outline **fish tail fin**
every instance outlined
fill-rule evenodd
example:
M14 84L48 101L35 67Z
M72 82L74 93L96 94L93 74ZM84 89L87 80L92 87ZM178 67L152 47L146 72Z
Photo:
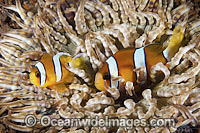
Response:
M68 63L72 61L72 57L66 55L62 55L60 58L61 63L64 63L62 64L67 63Z
M87 61L87 55L84 53L80 53L78 54L72 58L71 64L73 68L86 69L87 69L86 61L87 63L86 59Z
M77 68L84 69L85 65L85 62L83 57L79 57L77 58L76 58L71 61L72 67Z
M85 69L86 67L86 63L85 59L86 57L84 56L87 56L82 53L81 53L77 54L77 55L73 57L66 55L62 55L60 58L60 60L62 64L69 63L70 63L70 66L74 68Z
M178 50L182 43L181 42L183 41L185 29L186 27L186 22L183 22L179 24L174 28L173 32L172 37L167 47L163 52L163 53L166 59L167 58L169 60L173 57Z

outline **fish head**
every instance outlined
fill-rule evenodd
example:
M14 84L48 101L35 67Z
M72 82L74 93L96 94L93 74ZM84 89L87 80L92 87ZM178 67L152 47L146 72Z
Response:
M40 74L39 70L35 67L31 70L31 72L29 76L30 82L35 85L39 87L40 87Z
M95 86L98 90L102 91L106 91L104 83L106 83L109 87L110 85L110 76L107 63L105 63L101 69L96 73L95 78Z

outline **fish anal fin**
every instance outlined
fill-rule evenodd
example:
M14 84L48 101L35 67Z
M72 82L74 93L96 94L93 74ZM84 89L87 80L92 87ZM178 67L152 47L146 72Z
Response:
M58 92L64 92L67 88L65 84L64 83L60 83L52 86L49 86L50 89L57 89Z

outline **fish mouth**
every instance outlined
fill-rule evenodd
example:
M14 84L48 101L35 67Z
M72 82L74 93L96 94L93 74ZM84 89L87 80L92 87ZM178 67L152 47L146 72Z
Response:
M30 75L31 72L27 71L23 71L22 73L26 73Z

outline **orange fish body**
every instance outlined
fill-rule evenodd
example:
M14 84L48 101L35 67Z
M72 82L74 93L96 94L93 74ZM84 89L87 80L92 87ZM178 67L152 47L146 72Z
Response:
M114 78L120 76L124 78L125 82L130 81L134 83L134 85L137 85L136 81L137 79L136 72L134 72L134 69L137 69L143 66L145 66L146 70L145 69L146 76L149 76L150 71L151 67L159 62L166 64L167 61L163 55L162 51L160 52L156 52L156 48L158 48L161 46L157 45L149 45L147 46L142 48L136 49L133 48L125 49L119 51L112 56L108 58L106 62L103 66L97 73L95 79L95 84L96 88L102 91L105 91L104 84L104 80L106 80L107 85L111 87L111 88L115 87L116 88L122 89L123 88L119 88L119 84L118 81L112 81L111 78Z
M145 78L146 76L145 80L149 80L150 76L149 76L152 65L153 66L160 62L164 64L171 59L178 50L184 37L185 25L185 23L179 24L181 25L176 26L173 32L173 34L169 44L167 48L163 49L162 45L153 44L147 45L144 47L136 49L132 48L121 50L116 53L112 56L108 58L102 68L96 73L95 80L95 85L98 90L105 91L105 87L104 82L105 81L108 86L112 88L116 88L120 89L120 92L124 91L124 87L121 87L118 81L119 80L112 80L120 76L125 80L125 82L129 81L133 82L134 86L134 87L138 86L137 81L137 76L135 71L134 70L142 68L142 67L145 68L144 72ZM158 76L160 73L159 71Z
M65 65L70 65L71 57L64 53L58 53L57 55L51 56L47 54L44 54L40 62L38 62L32 70L30 74L30 79L31 83L39 87L47 87L51 88L54 86L59 85L59 89L61 90L65 88L64 83L68 83L72 81L74 76L74 74L68 70L66 69ZM64 88L60 87L63 85Z

